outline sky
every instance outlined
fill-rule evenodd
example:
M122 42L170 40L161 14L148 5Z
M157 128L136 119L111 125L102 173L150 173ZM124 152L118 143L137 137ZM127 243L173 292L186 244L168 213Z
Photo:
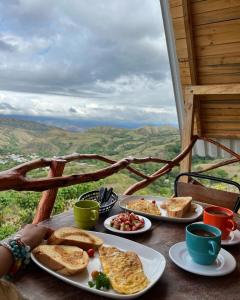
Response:
M148 124L177 123L177 119L167 52L159 0L0 0L0 114L6 114L40 116L51 116L69 118L128 122L134 119L144 125Z

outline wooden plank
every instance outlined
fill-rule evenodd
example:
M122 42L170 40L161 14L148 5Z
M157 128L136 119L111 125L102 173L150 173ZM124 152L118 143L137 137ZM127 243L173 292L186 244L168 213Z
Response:
M180 68L180 76L182 77L186 77L184 76L191 78L191 76L190 69L188 68Z
M175 44L176 42L176 47L178 50L187 49L187 42L185 38L183 39L176 39Z
M187 196L191 195L194 200L197 201L206 203L214 205L223 206L233 210L233 209L238 197L238 194L236 193L229 192L211 188L200 185L193 184L189 183L178 182L177 187L177 195L180 196Z
M238 116L240 120L240 112L239 110L238 115L225 115L227 114L221 115L211 115L203 113L201 113L201 121L204 123L212 122L213 119L215 123L216 122L234 122L236 121L236 117Z
M232 130L236 131L240 130L240 122L216 122L212 121L214 122L205 122L202 127L205 128L202 130L207 130L211 131L218 130L224 130L222 131L228 130Z
M224 85L220 84L220 85L195 85L190 86L185 89L187 93L193 93L196 95L210 95L227 94L231 95L232 94L240 94L240 84L228 84Z
M195 14L192 19L193 19L193 25L196 26L205 24L209 24L219 22L230 20L233 20L240 19L240 6L236 6L238 7L230 7L222 9L219 9L202 13L198 14Z
M223 84L240 83L240 74L237 73L233 74L229 74L209 75L198 73L199 83L200 84L204 85L207 84Z
M240 137L240 132L238 131L227 131L223 132L222 130L208 131L210 130L206 131L203 130L202 133L203 137L204 136L215 138L220 138L235 139L239 139Z
M181 84L184 85L190 85L191 83L191 76L183 76L185 77L181 77Z
M239 64L235 63L237 64L232 64L231 66L225 65L203 66L200 66L198 69L198 71L201 76L208 75L220 75L229 74L233 74L237 73L240 74L240 62Z
M201 117L200 112L201 114L200 106L199 97L201 96L195 96L195 102L194 106L195 104L194 111L194 134L200 136L202 135L202 124Z
M183 7L181 6L177 6L175 7L171 7L170 10L171 15L173 19L175 18L179 18L183 17L184 13L183 11Z
M237 99L238 103L236 101L236 103L228 101L224 102L223 101L217 102L218 101L214 102L215 101L209 102L205 101L201 101L201 108L206 109L210 109L233 110L239 110L240 108L240 101L238 100Z
M232 7L238 7L239 5L239 0L203 0L201 1L192 1L192 13L194 14L198 14L202 13L216 10L221 9L226 9Z
M214 118L219 116L220 117L230 117L228 118L234 117L236 120L236 117L240 116L240 109L231 109L213 108L201 108L201 112L202 118L206 117L207 118L208 116L212 118L213 116Z
M188 60L184 61L179 60L179 67L182 68L189 68L190 67L189 64Z
M184 19L182 18L178 18L176 19L172 19L172 22L174 30L175 39L179 39L186 38L186 34L185 30Z
M240 95L236 94L228 95L223 95L219 94L217 95L201 95L201 99L200 100L202 104L206 103L203 101L207 101L209 103L216 103L216 101L220 102L220 100L224 100L224 102L226 101L228 103L235 103L233 100L238 100L240 99ZM235 101L237 102L239 101Z
M219 55L215 55L199 57L197 60L197 63L198 67L205 66L218 66L225 65L231 67L229 66L233 66L237 64L240 64L240 52L236 52L234 53L228 53Z
M169 6L172 7L178 6L182 5L182 0L170 0L169 2Z
M194 36L208 35L213 34L220 34L226 32L232 33L235 32L239 32L240 28L240 19L236 20L232 20L216 23L209 24L197 26L198 27L194 27Z
M188 52L186 48L180 49L181 48L176 48L177 55L178 59L188 59Z
M211 55L223 55L227 54L236 53L236 49L240 49L240 42L234 42L236 43L231 43L215 45L203 46L199 46L195 48L196 52L197 58L206 56Z
M230 43L235 43L240 41L240 32L239 34L240 28L240 24L238 30L235 29L233 32L226 32L211 34L210 33L206 35L197 36L195 37L195 41L196 47L200 47L212 45L218 45Z

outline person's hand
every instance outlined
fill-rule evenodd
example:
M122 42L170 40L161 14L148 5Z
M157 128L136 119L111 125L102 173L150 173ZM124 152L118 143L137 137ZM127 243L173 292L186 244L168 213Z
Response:
M35 248L37 246L41 243L44 238L48 238L49 235L54 231L49 228L41 225L39 225L28 224L19 232L21 235L21 241L27 245L31 247L31 249Z

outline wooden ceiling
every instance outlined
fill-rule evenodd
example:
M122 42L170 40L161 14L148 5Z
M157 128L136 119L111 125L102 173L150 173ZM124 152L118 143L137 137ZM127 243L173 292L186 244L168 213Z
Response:
M212 85L235 84L234 86L240 85L240 0L170 0L169 2L173 25L176 44L176 50L179 64L182 87L185 94L185 88L191 85ZM197 102L194 113L194 133L202 136L232 138L240 138L240 93L228 94L219 93L210 95L206 89L206 94L197 96Z

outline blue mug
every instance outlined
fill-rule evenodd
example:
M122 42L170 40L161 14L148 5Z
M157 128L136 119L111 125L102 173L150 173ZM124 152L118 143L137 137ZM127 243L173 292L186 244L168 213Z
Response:
M216 227L210 225L204 224L191 224L186 227L186 243L189 254L193 260L195 262L202 265L211 265L216 259L221 248L221 231Z

